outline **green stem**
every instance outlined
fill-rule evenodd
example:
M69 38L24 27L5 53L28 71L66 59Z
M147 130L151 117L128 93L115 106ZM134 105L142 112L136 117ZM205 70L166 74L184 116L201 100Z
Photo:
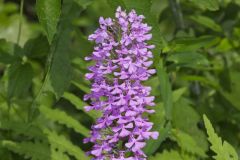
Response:
M36 108L37 110L36 106L44 91L45 87L47 83L47 81L50 75L50 71L52 66L53 60L53 52L52 50L48 56L47 61L47 65L46 63L47 67L46 66L47 70L47 71L44 77L43 83L37 94L34 98L29 109L28 116L28 121L29 123L33 121L34 120L34 116L36 112Z
M177 28L180 29L185 29L185 24L183 19L183 15L181 9L180 3L178 2L176 1L178 0L169 0L169 4L172 10L176 24Z
M19 44L20 40L22 27L23 13L24 0L21 0L20 9L20 15L19 24L18 33L17 40L17 44Z

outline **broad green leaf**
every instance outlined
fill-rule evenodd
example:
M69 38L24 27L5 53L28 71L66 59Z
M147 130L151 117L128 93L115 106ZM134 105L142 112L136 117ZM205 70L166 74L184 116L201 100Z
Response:
M45 36L41 35L33 39L28 40L25 44L24 47L24 52L27 57L34 58L40 58L47 55L49 52L50 48L47 40Z
M26 93L31 85L32 80L33 76L33 70L30 64L26 63L27 64L15 64L10 66L8 73L9 78L8 85L8 97L10 98L14 96L18 97Z
M48 38L49 43L51 43L57 31L57 27L59 20L61 12L61 0L37 0L36 3L37 14L40 22L45 31Z
M65 113L65 112L58 109L52 109L45 106L42 106L39 108L41 113L49 119L50 119L59 123L67 126L68 127L73 129L77 132L87 137L88 136L89 136L90 131L75 119L69 115Z
M72 70L69 57L69 53L70 47L69 49L71 39L70 34L73 26L71 24L72 21L74 17L75 17L79 14L81 10L71 1L64 1L64 4L62 12L62 17L61 17L56 37L55 38L52 45L48 61L48 71L45 80L44 84L46 84L46 86L44 86L44 91L51 91L55 94L57 99L61 97L61 96L69 85L72 77Z
M69 57L69 47L71 39L70 34L73 26L71 24L72 20L82 11L78 8L72 0L64 0L63 3L62 10L62 14L59 25L58 30L50 49L50 53L48 57L47 66L47 73L46 73L44 81L41 88L38 93L33 102L29 113L29 120L33 119L33 117L36 117L36 109L44 94L44 92L51 92L55 95L56 99L59 99L70 84L70 82L72 78L72 70Z
M27 159L31 158L31 160L50 160L50 150L48 145L40 142L27 142L29 141L20 142L20 143L7 140L3 140L5 141L2 141L2 146L18 154L22 155Z
M87 56L89 56L90 52L91 54L93 50L93 43L88 40L86 36L84 36L82 32L78 31L76 33L76 42L75 42L77 46L75 47L77 47L77 51L76 52L78 53L75 53L78 59L80 57L85 63L87 62L83 59ZM81 65L85 65L84 63ZM81 48L78 48L79 47Z
M182 98L181 98L174 104L173 111L173 119L172 117L173 128L177 128L176 129L184 132L192 136L192 138L196 141L197 145L203 149L205 152L207 149L207 142L205 134L198 128L198 124L201 120L201 118L199 114L189 103L186 99Z
M178 151L172 150L169 151L165 150L161 153L159 153L154 156L150 157L149 160L183 160L181 157L181 156Z
M190 0L190 2L191 2L200 8L204 10L206 10L206 9L211 11L215 11L219 9L219 5L220 1L216 0L201 0L201 2L198 0Z
M99 112L93 111L85 112L84 107L89 105L75 95L71 93L67 92L65 92L63 96L63 98L64 98L70 102L79 110L83 111L87 114L94 119L98 118L96 117L100 117L100 116Z
M207 129L208 139L211 144L211 150L215 152L216 154L217 155L213 156L215 160L238 160L238 155L234 148L227 142L222 140L215 132L213 127L211 123L205 114L203 117L206 129Z
M6 64L10 64L16 62L14 61L19 60L17 58L12 55L10 55L10 54L5 52L1 50L0 51L0 63Z
M233 48L232 44L230 43L232 43L229 39L225 38L221 39L221 41L217 47L214 49L218 52L227 52L232 50Z
M0 39L0 63L7 64L12 64L18 61L20 62L21 60L18 56L14 55L15 50L17 50L16 45L14 45L14 44L3 39Z
M190 19L199 24L205 27L217 32L221 32L222 30L221 26L215 22L215 21L208 17L199 15L193 15L195 16L190 16Z
M186 91L188 89L184 87L183 88L179 88L179 89L173 91L173 102L176 103L182 96Z
M200 147L194 139L194 138L190 137L192 136L179 130L173 130L172 132L173 136L183 151L185 151L191 154L193 154L197 155L201 157L206 157L205 151Z

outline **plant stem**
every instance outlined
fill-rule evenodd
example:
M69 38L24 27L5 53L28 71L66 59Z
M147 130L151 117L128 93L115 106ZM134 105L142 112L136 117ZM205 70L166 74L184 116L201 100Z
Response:
M174 17L176 25L178 29L185 29L185 24L183 19L183 15L181 9L181 7L178 1L177 3L177 0L169 0L169 4L172 10Z
M20 12L19 25L18 32L17 41L18 46L19 45L21 34L22 27L23 13L24 0L21 0L20 7Z

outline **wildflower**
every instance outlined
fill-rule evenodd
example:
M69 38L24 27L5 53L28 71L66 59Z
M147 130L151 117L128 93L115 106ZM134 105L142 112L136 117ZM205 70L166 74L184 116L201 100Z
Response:
M102 111L102 117L98 118L96 124L92 126L91 137L85 139L84 142L92 142L94 145L91 151L87 153L93 157L93 160L103 160L107 159L116 160L145 160L146 156L142 150L146 144L146 140L152 138L157 139L159 133L150 131L154 123L149 122L148 118L143 116L144 113L153 113L155 110L148 109L147 106L154 106L154 97L150 95L151 88L141 84L141 82L146 81L151 75L155 73L155 69L149 69L152 63L149 59L152 58L152 53L150 50L154 48L153 44L148 46L147 42L153 36L148 32L152 29L147 24L143 23L144 16L138 16L134 10L128 14L119 7L118 7L115 15L116 19L104 18L100 17L99 21L100 27L93 34L89 36L89 40L97 43L91 56L85 59L95 61L94 66L89 67L90 73L86 73L86 79L93 81L92 86L91 93L85 96L85 100L91 100L91 105L84 108L88 111L93 110L98 110Z

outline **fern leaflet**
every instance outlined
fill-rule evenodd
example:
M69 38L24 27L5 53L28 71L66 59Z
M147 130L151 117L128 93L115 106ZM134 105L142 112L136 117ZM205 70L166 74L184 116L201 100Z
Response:
M28 159L31 158L31 160L50 160L50 156L49 158L50 153L50 149L48 145L40 142L34 142L36 143L31 142L23 141L25 142L20 142L20 143L7 140L3 140L5 141L2 141L2 146L16 153L25 156L23 157ZM53 159L56 160L60 160L58 159Z
M211 144L211 150L215 152L216 154L217 155L213 156L215 160L238 160L238 155L235 150L229 143L225 141L223 142L221 138L216 134L212 125L210 121L205 114L204 116L203 116L206 129L207 129L208 139Z
M58 135L56 132L45 129L44 132L45 133L47 134L48 138L49 141L52 149L58 150L58 151L63 153L65 152L72 156L73 156L78 160L88 160L91 158L86 157L85 153L77 146L73 145L71 141L70 141L65 137L61 135Z
M41 106L40 108L40 112L44 114L47 118L57 122L60 124L66 125L67 127L72 128L77 132L87 137L90 131L76 120L67 114L65 112L58 109L52 109L45 106Z

